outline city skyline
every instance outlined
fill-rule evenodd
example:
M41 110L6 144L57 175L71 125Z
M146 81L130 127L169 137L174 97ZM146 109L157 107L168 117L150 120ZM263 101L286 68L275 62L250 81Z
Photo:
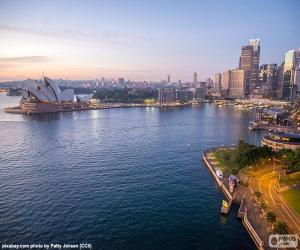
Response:
M232 1L228 4L204 1L200 3L192 1L185 3L170 1L162 2L99 2L90 1L85 4L78 2L72 5L70 1L49 2L27 1L0 1L0 28L2 35L0 45L2 49L0 53L0 81L11 80L19 80L29 78L38 78L44 73L54 78L83 79L91 79L101 77L122 77L133 80L159 81L167 79L167 74L171 74L171 80L193 81L193 72L197 72L200 81L213 76L217 72L222 72L230 68L237 68L239 64L240 48L251 39L259 38L261 42L260 65L275 63L279 65L284 61L284 56L287 50L299 48L300 32L295 25L298 10L300 6L298 1L277 2L267 1L262 2L256 1L248 2ZM257 4L255 13L246 10ZM235 4L235 8L231 9L229 4Z

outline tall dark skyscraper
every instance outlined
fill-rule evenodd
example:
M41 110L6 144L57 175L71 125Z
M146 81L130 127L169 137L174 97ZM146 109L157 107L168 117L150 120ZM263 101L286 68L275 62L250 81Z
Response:
M259 77L259 87L266 92L264 94L265 97L269 97L271 96L275 97L278 95L276 94L277 88L277 64L264 64L260 66Z
M251 39L248 45L242 47L240 60L239 67L245 71L245 93L250 95L258 84L259 74L259 70L260 48L260 40L258 39Z
M245 45L247 46L242 46L241 52L240 63L239 68L243 69L245 72L245 93L248 94L250 93L250 90L251 76L254 54L253 50L253 46L249 45Z
M251 94L253 90L258 84L259 68L260 54L260 39L250 39L249 46L250 44L253 48L253 57L251 73L250 82L250 92Z

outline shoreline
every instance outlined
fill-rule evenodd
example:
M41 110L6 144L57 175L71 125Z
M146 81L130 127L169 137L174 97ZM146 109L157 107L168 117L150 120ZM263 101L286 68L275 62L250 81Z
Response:
M105 109L126 108L134 108L139 107L144 108L148 107L153 108L151 107L158 108L173 108L191 106L192 104L193 103L188 103L180 104L176 103L174 104L158 105L154 104L152 105L133 103L106 103L100 105L94 106L94 105L78 107L66 108L60 108L55 110L39 111L34 110L32 111L23 111L20 106L7 107L3 109L5 113L22 114L28 115L43 114L52 113L71 112L78 111L95 110Z
M226 198L229 200L229 208L227 212L229 213L232 202L239 203L239 207L237 217L241 219L244 226L249 235L255 244L257 248L261 250L266 249L267 243L266 235L262 235L257 232L254 227L257 226L253 222L251 223L248 217L247 203L251 203L252 202L245 199L245 192L242 196L242 190L236 190L232 196L231 194L226 186L215 173L215 169L208 154L221 149L230 147L219 147L217 148L212 148L205 150L202 157L205 164L211 174ZM236 196L241 197L243 198L236 198ZM226 214L226 213L222 213L222 209L221 211L222 214ZM261 239L264 238L264 240Z

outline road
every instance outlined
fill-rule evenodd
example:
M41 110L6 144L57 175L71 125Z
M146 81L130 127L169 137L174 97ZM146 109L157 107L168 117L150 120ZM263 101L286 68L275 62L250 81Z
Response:
M256 171L251 179L249 187L253 191L259 191L263 194L263 198L267 203L270 209L275 212L278 220L286 222L291 230L299 236L300 236L300 216L291 208L288 205L277 190L278 178L280 169L267 168L259 171Z

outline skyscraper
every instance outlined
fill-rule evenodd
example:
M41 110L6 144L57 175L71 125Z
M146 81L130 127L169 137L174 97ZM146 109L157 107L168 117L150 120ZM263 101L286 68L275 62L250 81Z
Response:
M242 47L240 60L239 67L245 71L245 90L246 94L251 94L257 85L258 84L259 72L260 47L260 40L258 39L250 39L250 41L248 45Z
M171 81L171 77L169 73L167 76L167 82L170 83Z
M282 98L287 100L294 101L296 96L297 93L298 95L299 90L297 84L300 80L299 79L298 72L300 65L300 49L296 49L298 50L292 50L288 51L285 55L284 68L283 77Z
M221 82L221 95L223 96L227 96L229 92L230 78L230 72L231 74L230 70L226 70L228 71L224 71L222 75Z
M264 90L263 96L265 97L276 96L277 86L277 64L264 64L260 66L259 75L259 88L262 90Z
M193 75L193 81L196 85L197 81L197 73L196 71Z
M258 82L259 69L260 53L260 39L250 39L249 46L250 44L253 48L253 57L251 73L250 82L250 93L252 93L253 89L257 86Z
M245 96L245 71L242 69L234 69L230 71L230 73L229 96L233 98L244 98Z
M221 83L222 77L221 73L217 73L216 75L215 73L215 83L214 87L215 87L214 89L216 93L220 94L221 92Z
M279 67L278 65L277 74L277 93L276 97L279 98L283 98L283 83L284 67L284 61Z
M242 46L241 52L240 63L239 68L243 69L245 72L245 93L248 94L250 93L251 75L254 57L253 45L246 45L246 46Z

